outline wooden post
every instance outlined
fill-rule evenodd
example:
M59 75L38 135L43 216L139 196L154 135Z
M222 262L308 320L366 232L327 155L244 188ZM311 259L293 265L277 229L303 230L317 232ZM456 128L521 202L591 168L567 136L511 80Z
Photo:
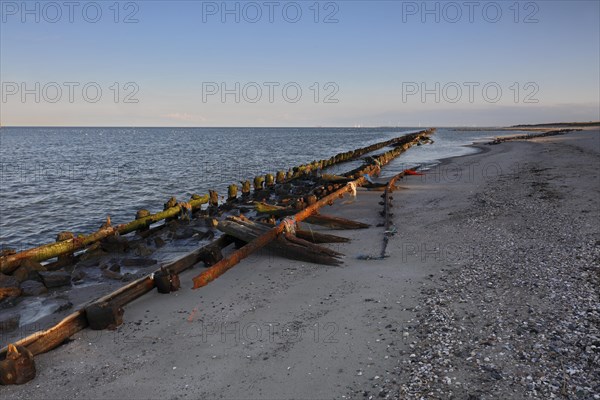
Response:
M209 190L209 206L216 207L218 207L218 194L217 192L213 190Z
M277 171L276 176L276 183L279 184L283 184L285 180L285 175L284 171Z
M265 176L256 176L254 179L254 189L255 191L259 191L263 189L264 177Z
M164 211L176 206L178 203L175 197L171 197L164 205L163 210ZM171 217L165 218L165 221L170 221L175 220L179 217L179 213Z
M150 213L149 211L145 209L140 209L142 210L138 210L135 217L135 220L139 220L143 218L147 217L151 214ZM145 226L140 228L139 231L146 231L149 229L149 225L147 225Z
M5 385L11 385L15 384L20 385L28 382L35 378L36 374L36 369L33 355L25 346L17 346L10 344L8 348L4 359L0 361L0 384Z
M242 196L245 197L249 196L251 191L251 185L250 181L246 180L242 182L241 181L242 187Z
M74 239L74 235L72 232L64 231L57 234L56 242L60 242ZM66 265L71 263L74 261L74 257L72 253L68 254L58 256L57 261L61 265Z
M265 177L265 183L267 188L272 188L270 187L274 186L274 176L271 174L266 174Z
M176 206L177 205L177 201L175 197L171 197L164 205L164 209L162 210L166 210L168 209Z
M233 185L229 185L228 190L228 197L227 201L230 202L236 199L237 197L238 190L238 186L235 184L231 184Z

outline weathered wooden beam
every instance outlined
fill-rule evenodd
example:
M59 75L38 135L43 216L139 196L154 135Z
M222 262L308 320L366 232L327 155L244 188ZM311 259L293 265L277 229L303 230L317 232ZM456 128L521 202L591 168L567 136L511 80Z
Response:
M326 227L331 229L338 230L366 229L370 227L370 225L365 223L360 222L344 218L320 214L315 214L305 220L306 223L318 225Z
M296 237L318 244L329 243L343 243L350 242L350 239L348 238L336 235L322 233L311 230L306 230L296 229Z
M285 257L315 263L329 265L338 265L342 262L337 258L341 256L339 253L333 253L328 249L317 245L307 246L306 243L302 243L290 240L286 237L281 236L276 239L268 243L266 247ZM252 241L261 235L263 231L254 229L246 225L233 221L220 221L218 227L218 229L227 234L235 237L247 243Z

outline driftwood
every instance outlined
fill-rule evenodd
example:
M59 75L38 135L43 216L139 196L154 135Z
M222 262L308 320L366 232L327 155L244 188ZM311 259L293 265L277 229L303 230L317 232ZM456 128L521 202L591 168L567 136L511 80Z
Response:
M102 228L96 232L86 236L80 236L66 240L41 246L11 255L0 257L0 271L6 274L10 273L16 269L21 261L25 259L31 259L37 261L43 261L71 253L84 248L89 245L108 237L116 235L123 235L137 230L146 228L151 224L164 219L173 218L179 215L186 206L176 204L172 207L168 208L164 211L141 218L125 224L119 225L114 227L108 226ZM207 203L209 199L208 196L196 196L188 204L194 209L198 209L203 204Z
M318 225L327 227L331 229L338 230L367 229L371 225L364 223L343 218L326 215L319 214L315 214L309 218L307 218L305 222Z

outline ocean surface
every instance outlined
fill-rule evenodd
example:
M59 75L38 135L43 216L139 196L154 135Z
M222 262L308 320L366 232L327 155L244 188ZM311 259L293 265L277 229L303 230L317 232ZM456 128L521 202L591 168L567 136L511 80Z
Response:
M162 211L164 203L173 195L180 201L188 200L193 193L206 194L212 188L225 196L227 185L262 174L288 168L419 130L421 128L54 128L1 127L0 132L0 247L21 250L54 241L57 233L65 230L84 235L97 230L109 214L114 225L133 220L137 210L145 208L153 212ZM390 176L409 166L420 164L433 165L442 159L477 151L465 146L479 140L514 133L487 131L458 130L454 129L437 129L433 145L414 147L384 169L384 176ZM355 162L342 165L334 172L344 172L360 164Z

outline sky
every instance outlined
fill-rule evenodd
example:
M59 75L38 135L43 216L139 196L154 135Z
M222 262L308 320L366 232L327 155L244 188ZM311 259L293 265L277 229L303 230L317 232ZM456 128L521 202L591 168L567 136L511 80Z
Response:
M477 126L493 126L532 123L600 120L600 1L297 1L52 1L0 1L0 124L4 126Z

